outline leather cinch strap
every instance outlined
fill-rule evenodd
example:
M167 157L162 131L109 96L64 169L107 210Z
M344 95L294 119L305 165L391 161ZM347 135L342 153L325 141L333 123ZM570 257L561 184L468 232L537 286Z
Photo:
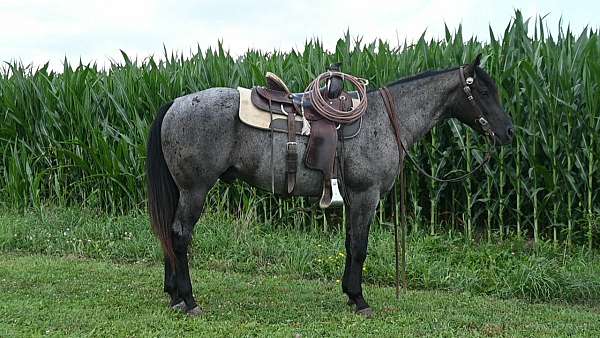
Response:
M289 195L293 192L295 185L296 181L297 163L298 157L296 137L295 126L295 109L291 109L291 111L287 112L288 140L286 144L286 170L287 192Z
M295 108L290 109L290 111L284 110L283 105L281 105L281 110L287 114L288 139L286 145L286 171L287 193L288 195L292 193L294 189L296 181L297 163L298 156L297 147L295 125ZM271 118L270 128L271 140L271 161L270 165L271 169L271 185L272 193L275 193L274 170L274 139L273 116L272 98L268 97L268 107ZM291 93L288 92L287 94L291 101Z

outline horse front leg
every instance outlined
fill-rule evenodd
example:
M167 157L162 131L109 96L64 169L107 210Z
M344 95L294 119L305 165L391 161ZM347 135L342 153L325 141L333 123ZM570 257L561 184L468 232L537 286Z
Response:
M348 303L356 306L356 313L369 317L374 313L364 298L362 290L362 275L364 263L367 256L368 237L370 227L379 199L379 193L375 190L370 190L356 194L350 192L350 196L348 206L348 217L346 227L346 264L342 284L342 291L347 294L349 299Z

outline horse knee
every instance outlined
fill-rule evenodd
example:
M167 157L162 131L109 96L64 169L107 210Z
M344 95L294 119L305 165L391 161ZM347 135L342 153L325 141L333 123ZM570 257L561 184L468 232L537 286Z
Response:
M358 241L358 243L353 244L352 247L351 257L353 261L361 263L364 262L367 256L367 244L366 240L362 240L364 241Z

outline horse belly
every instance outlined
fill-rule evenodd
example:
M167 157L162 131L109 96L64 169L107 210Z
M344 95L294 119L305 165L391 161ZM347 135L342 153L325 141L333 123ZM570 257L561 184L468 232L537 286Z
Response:
M240 140L235 169L238 177L252 186L281 195L286 195L287 191L286 168L286 151L287 135L283 133L274 133L273 144L273 156L271 161L271 137L270 132L248 127L240 122L240 130L238 138ZM307 144L308 137L297 137L297 143L298 157L296 179L296 184L292 196L321 196L322 176L320 172L306 168L304 161L304 156Z

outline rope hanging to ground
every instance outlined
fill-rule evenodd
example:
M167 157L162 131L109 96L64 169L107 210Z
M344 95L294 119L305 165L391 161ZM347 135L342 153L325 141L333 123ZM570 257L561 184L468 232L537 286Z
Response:
M310 93L310 100L314 108L324 117L331 121L342 124L348 124L358 120L363 115L367 108L366 86L368 82L367 80L337 71L328 71L317 76L308 86L305 91L306 92ZM356 89L358 93L360 101L358 105L349 111L344 111L336 109L324 98L321 92L321 83L324 82L334 77L339 77L343 80L352 83Z
M479 124L482 132L487 136L486 139L491 137L492 147L488 151L483 161L474 169L461 176L453 178L439 178L429 174L420 167L417 162L406 149L400 135L399 121L397 117L395 100L387 87L383 87L379 89L381 95L391 124L394 132L399 152L400 182L401 196L401 220L402 224L401 243L401 253L399 253L398 232L398 222L396 214L396 200L394 191L393 198L394 226L396 269L395 281L396 287L396 297L399 297L400 287L399 274L398 270L400 266L402 270L403 287L407 290L406 261L406 234L407 228L405 204L405 200L406 182L404 172L404 161L402 154L409 158L418 171L427 177L436 181L443 182L458 182L472 175L486 164L490 160L493 149L496 144L496 139L493 132L490 128L489 123L485 118L481 109L475 102L470 85L472 82L472 77L470 83L466 81L463 68L464 67L460 67L460 80L468 102L471 104L476 115L475 121ZM401 262L397 261L401 258Z

